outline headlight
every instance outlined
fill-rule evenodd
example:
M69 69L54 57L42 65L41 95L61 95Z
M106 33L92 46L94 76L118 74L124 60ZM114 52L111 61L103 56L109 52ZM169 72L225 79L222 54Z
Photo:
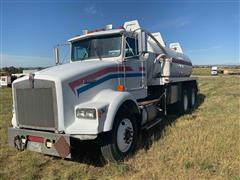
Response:
M76 116L77 118L88 119L96 119L96 110L94 109L80 108L82 109L78 108L76 110Z

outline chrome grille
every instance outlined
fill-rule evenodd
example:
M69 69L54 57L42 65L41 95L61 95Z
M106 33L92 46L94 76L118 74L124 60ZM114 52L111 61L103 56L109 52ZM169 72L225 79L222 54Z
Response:
M15 98L15 104L16 116L18 124L21 127L25 127L37 129L56 129L57 125L57 109L56 98L55 87L53 82L39 80L35 82L37 86L36 88L28 88L26 82L22 82L17 84L16 83L14 88Z

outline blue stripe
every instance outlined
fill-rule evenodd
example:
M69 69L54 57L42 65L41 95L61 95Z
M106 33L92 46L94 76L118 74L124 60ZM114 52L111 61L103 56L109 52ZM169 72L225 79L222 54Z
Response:
M77 89L77 93L79 97L79 94L92 88L108 80L118 78L123 78L124 76L124 74L111 74L109 75L104 77L92 83L86 85ZM144 75L146 74L138 73L130 73L132 74L128 73L130 74L125 74L126 77L139 77L143 75Z

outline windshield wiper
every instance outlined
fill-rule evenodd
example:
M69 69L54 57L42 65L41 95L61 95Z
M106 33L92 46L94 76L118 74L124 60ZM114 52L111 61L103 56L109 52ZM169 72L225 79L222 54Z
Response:
M89 51L91 43L91 41L90 41L88 46L86 50L85 51L84 55L83 56L80 60L84 60Z
M88 54L86 50L83 56L80 60L84 60L87 54Z
M102 60L102 57L101 57L99 52L97 48L96 47L96 41L94 41L93 46L95 54L97 55L100 60Z

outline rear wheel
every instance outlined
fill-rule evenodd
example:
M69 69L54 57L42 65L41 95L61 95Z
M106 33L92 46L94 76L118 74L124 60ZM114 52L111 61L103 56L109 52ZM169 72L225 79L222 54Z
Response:
M187 90L185 87L182 92L182 95L180 101L178 103L178 110L179 114L185 114L188 110L189 104L189 100Z
M112 141L109 143L101 147L101 151L103 156L106 160L113 161L118 161L123 159L134 152L136 150L138 129L137 128L136 119L133 113L126 109L120 109L117 114L115 118L113 127L112 132Z
M197 95L195 86L194 86L190 89L189 98L189 102L190 108L194 108L196 104L196 101Z

